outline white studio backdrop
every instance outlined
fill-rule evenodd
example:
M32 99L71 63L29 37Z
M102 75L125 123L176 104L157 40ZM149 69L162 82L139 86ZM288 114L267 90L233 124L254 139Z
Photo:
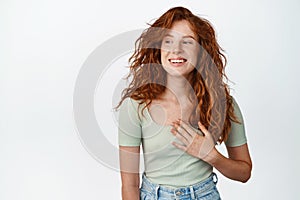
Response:
M0 7L0 200L42 200L120 199L120 179L118 171L105 166L95 159L82 144L76 129L73 113L73 95L76 79L83 64L91 53L100 45L112 37L127 31L147 28L146 23L151 22L170 8L176 6L183 6L211 21L216 30L219 43L225 49L228 60L227 71L228 76L234 83L230 83L232 92L240 106L244 116L250 151L253 161L253 177L245 184L232 181L219 174L218 188L224 200L277 199L300 199L296 188L299 175L299 157L297 153L300 149L297 143L300 138L299 118L300 110L298 104L300 100L298 77L300 73L299 48L300 26L298 22L300 5L299 1L214 1L118 1L64 0L60 1L32 0L27 1L1 0ZM95 96L95 113L100 126L104 129L105 136L112 145L117 146L117 129L111 109L113 93L116 87L116 81L125 75L129 53L115 59L102 77L102 87L98 86ZM219 146L220 150L224 152L224 146ZM103 123L104 119L111 123Z

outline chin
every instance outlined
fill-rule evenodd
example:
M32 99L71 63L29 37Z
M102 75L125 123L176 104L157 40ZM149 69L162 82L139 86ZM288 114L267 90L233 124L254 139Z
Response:
M164 66L164 68L167 73L167 75L175 77L187 77L194 69L194 67L186 67L184 68L187 70L183 70L183 68L179 69L181 68L176 68L168 66L166 69ZM185 68L190 68L188 69Z

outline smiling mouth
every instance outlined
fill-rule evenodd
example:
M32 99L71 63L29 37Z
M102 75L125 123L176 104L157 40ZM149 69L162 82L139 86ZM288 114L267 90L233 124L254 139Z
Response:
M181 58L178 58L174 59L168 59L168 61L174 64L179 64L187 62L187 59Z

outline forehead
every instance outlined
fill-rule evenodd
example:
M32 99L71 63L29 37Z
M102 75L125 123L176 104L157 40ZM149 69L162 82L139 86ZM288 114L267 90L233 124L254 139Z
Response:
M192 38L196 39L196 35L191 29L190 24L189 22L185 20L181 20L181 21L174 22L174 23L171 28L166 33L166 35L171 36L177 36L182 37L187 36L194 37Z

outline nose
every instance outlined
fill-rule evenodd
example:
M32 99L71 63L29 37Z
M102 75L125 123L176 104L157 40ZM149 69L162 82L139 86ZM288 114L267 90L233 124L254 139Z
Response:
M177 41L173 43L172 48L172 53L177 54L181 53L182 51L182 47L180 42L178 41Z

